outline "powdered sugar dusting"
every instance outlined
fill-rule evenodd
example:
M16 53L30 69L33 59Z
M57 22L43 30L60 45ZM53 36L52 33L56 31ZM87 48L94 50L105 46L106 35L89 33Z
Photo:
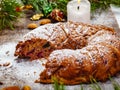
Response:
M51 53L49 57L49 60L57 60L58 62L64 60L64 58L67 58L73 56L71 55L75 55L75 51L70 49L64 49L62 50L56 50Z

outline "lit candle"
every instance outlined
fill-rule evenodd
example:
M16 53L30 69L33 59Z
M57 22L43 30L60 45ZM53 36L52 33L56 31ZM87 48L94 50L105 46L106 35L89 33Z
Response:
M67 6L67 20L70 21L77 22L90 23L90 4L88 0L73 0L69 2Z

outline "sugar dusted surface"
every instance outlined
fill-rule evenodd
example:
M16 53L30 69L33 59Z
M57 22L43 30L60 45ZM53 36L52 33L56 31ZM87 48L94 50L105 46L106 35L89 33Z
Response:
M32 38L38 38L47 39L47 41L50 37L51 36L54 34L55 30L55 28L58 30L60 30L56 28L60 28L58 27L59 23L56 24L47 24L37 28L32 31L28 33L24 36L24 40L28 40Z
M50 29L54 27L54 25L53 26L51 24L47 24L47 25L42 26L35 29L36 29L28 33L24 37L24 40L28 40L32 38L41 38L42 37L43 39L48 39L49 37L47 37L51 35L51 33L53 33L53 29ZM45 35L45 32L47 35ZM48 28L49 27L49 29ZM49 31L48 31L49 30Z
M62 49L64 50L57 50L53 51L50 55L49 60L53 60L54 59L58 60L59 63L61 61L64 60L64 58L76 56L76 54L74 50L66 49Z
M114 38L115 38L115 35L112 35L112 33L108 31L102 30L96 33L97 34L90 36L92 37L88 38L88 42L92 43L93 42L99 42L107 40ZM101 34L102 34L102 35L101 36ZM97 37L96 38L96 36L97 36Z

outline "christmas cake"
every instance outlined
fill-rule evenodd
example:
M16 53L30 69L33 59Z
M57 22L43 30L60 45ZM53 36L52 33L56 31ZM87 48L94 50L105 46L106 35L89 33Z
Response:
M52 79L50 78L55 77L57 78L59 82L64 82L62 83L72 85L74 84L87 83L91 81L91 78L93 78L100 81L105 81L109 76L113 76L114 75L120 71L120 41L119 37L117 37L115 32L114 29L101 25L91 25L80 23L67 22L67 23L48 24L38 28L24 36L24 41L19 42L16 47L15 55L21 57L27 57L31 59L32 60L45 57L47 60L46 65L45 63L45 68L41 74L40 72L40 77L38 81L36 82L47 83L53 83Z

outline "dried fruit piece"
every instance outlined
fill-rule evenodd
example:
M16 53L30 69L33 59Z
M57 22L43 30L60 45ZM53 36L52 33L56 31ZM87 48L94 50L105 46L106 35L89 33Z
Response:
M46 48L50 46L50 43L48 41L44 46L43 44L43 48Z

